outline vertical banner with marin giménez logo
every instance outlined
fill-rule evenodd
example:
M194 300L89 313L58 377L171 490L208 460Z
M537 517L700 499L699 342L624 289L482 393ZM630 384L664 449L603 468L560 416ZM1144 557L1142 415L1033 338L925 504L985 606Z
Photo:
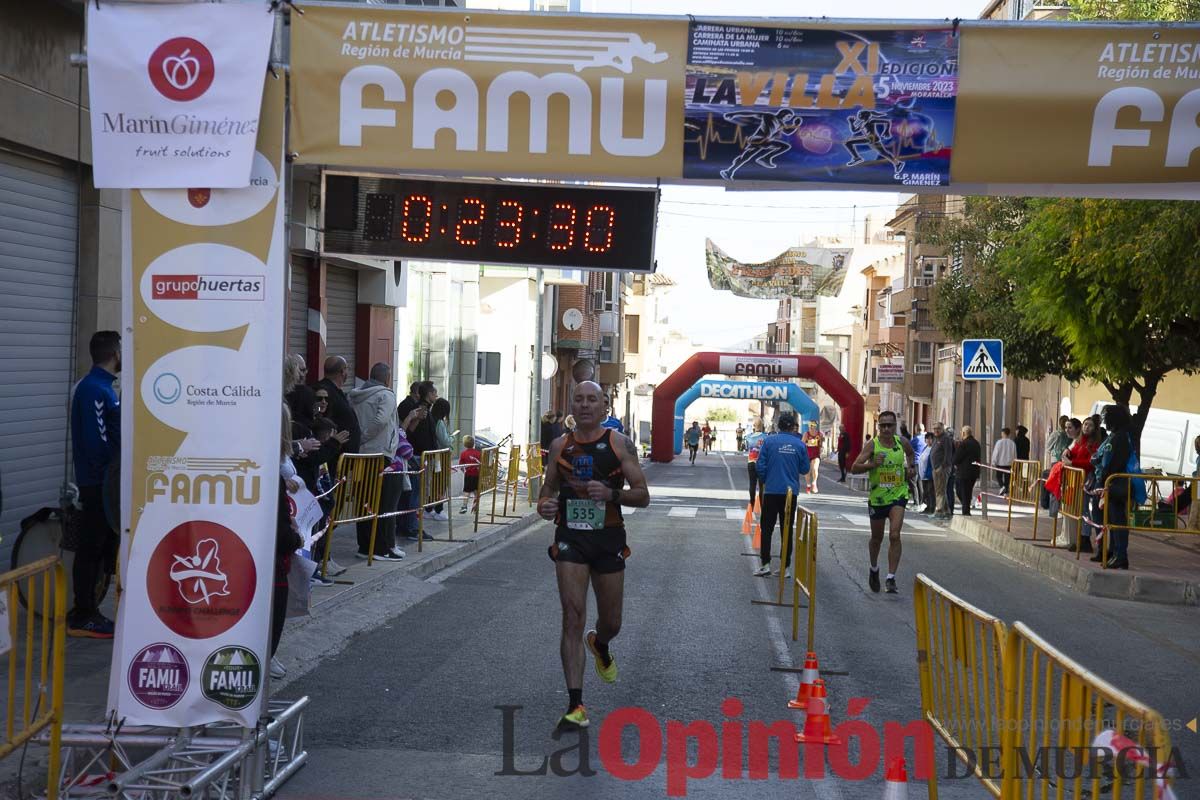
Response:
M259 123L259 110L275 18L267 2L242 3L87 3L87 52L94 181L97 188L176 188L197 186L231 188L247 186Z
M958 41L953 29L848 29L748 26L696 21L691 23L686 84L684 178L750 182L814 182L879 186L945 186L949 181L958 79Z
M122 437L122 582L109 699L110 709L131 724L190 726L222 720L253 727L261 709L263 680L267 669L281 453L281 378L286 270L282 191L284 80L267 77L249 187L240 189L199 188L127 191L123 217L123 379L122 428L132 433Z

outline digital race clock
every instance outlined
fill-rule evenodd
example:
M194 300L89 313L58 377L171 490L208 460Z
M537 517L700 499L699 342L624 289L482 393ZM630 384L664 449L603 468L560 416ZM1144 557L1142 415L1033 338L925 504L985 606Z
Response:
M658 189L551 185L542 183L482 182L416 179L324 173L323 253L388 258L536 266L567 269L614 270L649 273L654 271L653 255Z

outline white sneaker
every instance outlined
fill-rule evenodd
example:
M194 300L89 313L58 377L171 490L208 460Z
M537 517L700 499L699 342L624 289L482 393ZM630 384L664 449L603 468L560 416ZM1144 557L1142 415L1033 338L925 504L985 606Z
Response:
M785 578L790 580L793 576L792 568L788 567L785 572Z
M339 564L331 558L327 562L326 567L327 571L327 575L336 576L343 574L347 571L347 568Z
M402 559L406 557L405 551L398 547L392 547L391 554L398 557Z
M433 519L440 521L448 521L449 517L445 511L441 511L443 512L438 512L433 515Z
M754 571L753 575L757 577L763 577L771 575L771 569L769 565L763 565Z
M279 679L285 676L287 672L286 668L282 664L276 657L271 657L269 668L269 673L272 678Z

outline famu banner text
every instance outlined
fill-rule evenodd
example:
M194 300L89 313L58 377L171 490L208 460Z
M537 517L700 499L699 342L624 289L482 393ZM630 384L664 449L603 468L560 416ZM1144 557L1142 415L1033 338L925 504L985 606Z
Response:
M124 379L122 458L122 594L110 682L109 708L132 725L193 726L222 720L253 728L260 714L267 665L277 518L280 500L282 336L287 273L283 215L283 79L267 79L249 188L239 189L180 189L129 191L125 194L123 255Z

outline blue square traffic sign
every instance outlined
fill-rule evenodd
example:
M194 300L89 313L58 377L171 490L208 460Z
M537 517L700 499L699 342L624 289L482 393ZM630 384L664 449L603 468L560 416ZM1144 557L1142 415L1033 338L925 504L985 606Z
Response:
M998 339L968 339L962 341L962 377L966 380L1002 380L1004 376L1003 366L1003 341Z

